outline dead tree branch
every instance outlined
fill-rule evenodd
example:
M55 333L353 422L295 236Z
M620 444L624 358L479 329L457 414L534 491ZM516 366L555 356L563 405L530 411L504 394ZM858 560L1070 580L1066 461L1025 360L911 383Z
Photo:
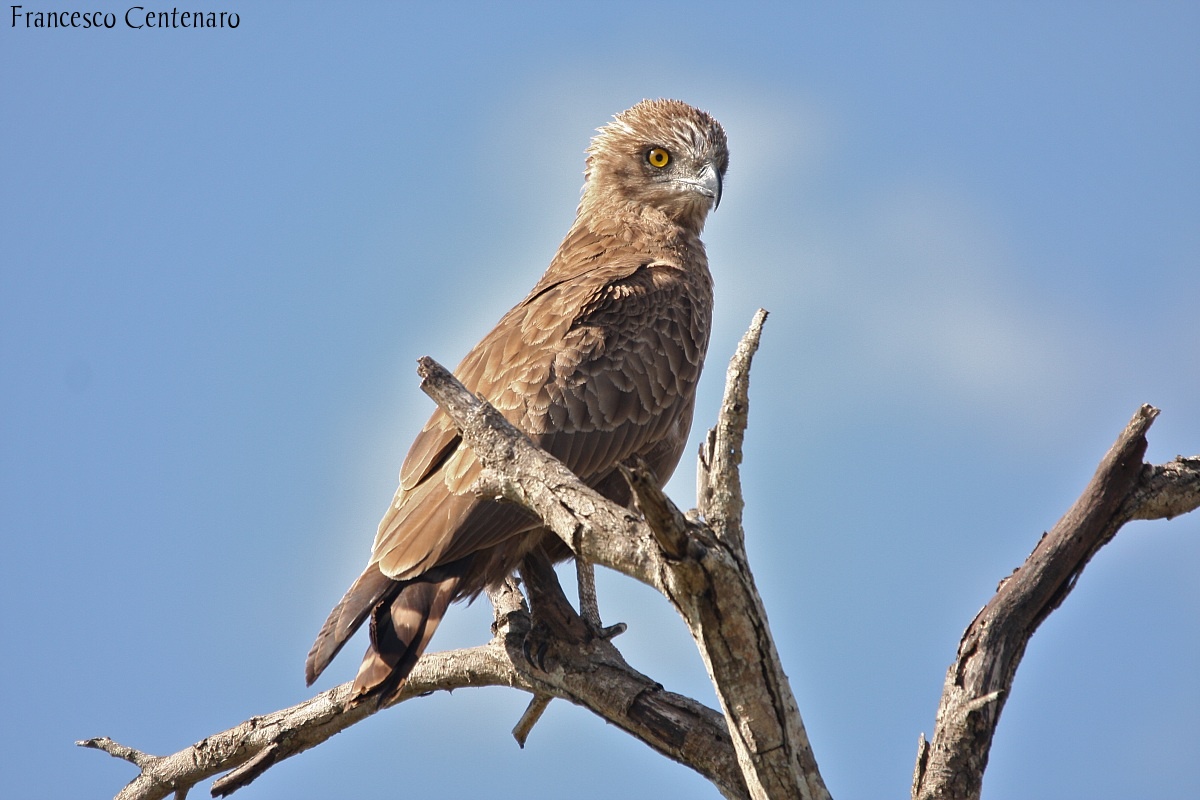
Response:
M960 642L956 660L949 668L931 742L921 739L912 790L913 800L978 799L994 733L1027 643L1042 621L1064 601L1090 559L1130 520L1168 518L1200 508L1200 458L1179 458L1164 466L1143 464L1147 443L1145 434L1160 411L1146 404L1140 408L1103 459L1081 496L1049 533L1045 533L1023 565L1001 583L995 595L968 626Z
M540 625L509 599L498 604L495 639L482 647L426 655L413 671L398 702L420 694L468 686L508 685L531 693L536 699L513 733L520 739L527 736L547 698L561 698L585 707L636 736L661 753L702 773L727 797L826 797L788 685L775 681L783 675L739 541L725 541L730 523L740 529L740 487L736 482L736 463L713 481L735 480L732 490L719 485L722 496L737 498L736 511L719 532L688 520L660 493L639 492L644 503L656 502L655 525L685 551L683 558L668 558L649 526L637 515L594 492L514 428L487 403L471 396L450 373L428 358L420 361L424 389L450 414L487 469L476 490L520 502L537 514L584 559L616 569L660 589L685 615L718 687L728 719L692 700L663 690L660 685L629 667L612 644L601 637L577 635L588 629L566 602L538 594L544 618L561 620L561 625ZM374 703L356 703L347 683L294 707L250 720L167 757L149 756L102 738L79 742L139 765L142 773L117 796L122 800L184 796L195 783L228 771L213 785L213 795L226 795L249 783L275 763L313 746L375 712ZM742 380L733 393L741 410L735 423L719 422L718 429L734 432L735 442L724 447L739 460L748 370L766 312L760 312L730 367ZM747 669L757 658L776 660L764 668ZM537 664L528 661L533 638Z
M428 654L418 663L395 704L436 691L485 686L510 686L540 697L557 697L590 709L639 738L664 755L699 770L729 798L745 798L737 763L721 715L690 699L664 690L659 684L629 667L609 641L578 643L548 638L546 670L531 666L523 654L532 623L520 592L512 581L490 596L496 611L495 634L490 643L469 649ZM293 707L253 718L168 756L149 756L105 737L78 742L80 746L99 749L137 765L142 772L117 795L117 800L159 800L173 794L181 800L196 783L227 772L211 786L213 797L225 796L250 783L274 764L308 749L380 710L373 702L357 703L349 682Z
M747 564L741 525L742 498L737 468L747 418L749 369L767 312L759 310L731 361L723 406L702 461L702 513L713 514L709 524L688 524L686 529L658 534L644 521L589 488L511 425L490 405L470 395L446 369L426 357L418 362L424 389L454 421L486 469L477 490L500 496L529 508L579 556L653 586L671 602L687 622L720 699L749 793L754 798L828 798L801 718L769 630L765 611ZM684 518L676 509L653 515L660 529ZM687 558L676 558L683 536L687 538Z
M766 315L760 310L732 359L718 422L700 450L698 510L685 515L660 490L641 464L627 464L625 472L639 513L613 503L586 486L431 359L420 359L421 386L449 414L485 468L475 491L528 507L584 561L582 577L597 563L653 586L670 601L688 624L721 703L723 714L671 692L629 666L601 628L593 606L583 619L567 601L549 564L528 557L522 569L529 606L514 580L490 595L496 612L492 641L474 648L424 655L393 705L419 695L462 687L505 685L530 693L533 701L512 732L522 746L547 704L556 697L589 709L666 756L699 771L728 798L828 799L793 695L779 659L745 553L739 468L747 417L749 369ZM1147 431L1158 411L1144 405L1104 458L1084 493L967 628L947 677L932 742L922 739L912 787L913 798L977 798L996 725L1030 635L1069 593L1087 562L1129 520L1173 517L1200 508L1200 458L1181 458L1160 467L1143 464ZM77 743L136 764L141 773L117 795L118 800L156 800L172 794L182 800L195 784L221 774L211 792L220 797L245 786L276 763L312 747L379 710L374 702L358 702L347 683L291 708L255 717L169 756L152 756L101 737Z

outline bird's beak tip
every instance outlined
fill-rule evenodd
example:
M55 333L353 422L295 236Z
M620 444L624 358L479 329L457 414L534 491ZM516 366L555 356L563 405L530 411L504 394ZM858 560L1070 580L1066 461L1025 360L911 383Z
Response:
M716 210L719 206L722 194L722 183L721 176L713 164L706 164L700 176L700 181L705 190L713 199L712 209Z

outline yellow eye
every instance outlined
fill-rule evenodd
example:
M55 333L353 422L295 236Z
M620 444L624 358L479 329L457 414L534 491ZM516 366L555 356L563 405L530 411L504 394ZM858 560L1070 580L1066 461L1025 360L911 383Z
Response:
M668 151L662 148L654 148L648 152L647 157L648 163L657 168L664 168L669 162L671 157Z

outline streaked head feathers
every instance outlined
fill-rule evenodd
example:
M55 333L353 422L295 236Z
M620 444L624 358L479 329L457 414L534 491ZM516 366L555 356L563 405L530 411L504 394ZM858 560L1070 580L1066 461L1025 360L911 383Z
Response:
M726 136L722 126L709 114L677 100L660 99L643 101L614 117L613 121L599 129L588 150L581 210L593 211L601 207L632 204L657 208L675 221L698 232L702 229L707 212L719 205L722 184L729 160Z

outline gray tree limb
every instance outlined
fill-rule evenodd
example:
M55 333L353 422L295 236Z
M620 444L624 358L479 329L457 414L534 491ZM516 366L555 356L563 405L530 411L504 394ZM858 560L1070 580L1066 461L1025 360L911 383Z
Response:
M744 798L739 769L721 715L688 698L663 690L659 684L628 666L610 642L602 640L580 643L552 639L545 670L533 667L523 655L531 625L529 614L515 581L490 594L496 612L495 633L490 643L469 649L427 654L415 667L395 704L433 692L466 687L509 686L542 697L557 697L591 709L669 757L694 767L731 798ZM226 772L212 787L213 797L225 796L250 783L272 765L308 749L381 710L375 702L357 702L349 681L288 709L253 717L230 729L208 737L176 753L159 757L145 754L104 737L77 742L81 746L102 750L139 766L140 774L116 795L117 800L159 800L173 794L181 800L195 784Z
M538 597L541 615L560 624L538 626L524 609L513 609L514 586L493 601L497 610L496 638L481 647L423 656L396 702L434 691L471 686L507 685L530 692L535 698L513 732L522 743L550 697L562 698L590 709L665 755L698 770L729 798L826 796L799 791L802 762L794 753L812 753L807 744L784 739L798 729L786 721L788 706L768 707L779 700L779 692L759 692L735 712L738 743L735 748L722 715L688 698L664 691L660 685L629 667L609 640L577 632L592 631L565 602L544 591ZM428 359L420 360L423 387L453 418L488 469L478 488L525 503L586 560L612 567L618 564L631 576L679 594L711 583L711 575L733 575L739 568L711 531L688 521L671 505L671 515L687 526L688 558L670 563L647 524L636 514L598 495L513 428L489 405L471 396L448 371ZM77 743L133 762L141 773L116 796L121 800L183 798L196 783L226 772L212 787L213 796L225 796L250 782L275 763L309 748L379 710L373 702L356 702L347 683L289 709L254 718L169 756L150 756L102 737ZM751 641L766 630L765 619L748 627L740 617L754 604L741 595L725 612L739 617L731 633ZM723 653L711 660L718 675L744 670L739 642L726 642ZM761 312L734 361L745 376L766 314ZM700 621L703 636L715 640L728 633L718 623ZM536 666L528 658L531 637L539 641ZM737 498L740 524L740 486L724 495ZM771 786L794 787L790 793L775 793ZM744 593L753 583L738 579ZM749 764L751 789L743 774ZM737 397L746 395L744 377Z
M1200 507L1200 458L1178 458L1167 465L1155 466L1142 463L1147 447L1146 432L1160 411L1143 404L1104 457L1083 493L1049 533L1044 534L1024 564L1001 582L996 593L965 630L955 660L948 671L931 741L921 738L912 789L913 800L973 800L979 798L993 736L1019 664L1029 640L1043 620L1065 600L1089 560L1130 520L1170 518Z
M472 686L506 685L532 694L532 701L512 733L522 745L548 703L556 697L590 709L666 756L697 770L728 798L828 798L745 556L739 467L748 409L748 375L766 314L759 311L731 362L721 412L700 453L697 511L684 515L659 489L642 464L625 465L637 510L618 506L587 487L429 358L419 361L422 387L451 416L485 468L475 490L528 507L584 561L614 569L658 589L686 620L720 699L722 714L670 691L630 667L609 640L620 629L602 630L592 608L584 619L569 605L549 566L528 558L521 569L533 613L513 580L490 595L496 612L492 641L478 647L423 656L396 703L430 692ZM932 741L922 738L912 788L913 798L978 798L994 731L1028 640L1042 620L1064 600L1090 558L1129 520L1169 518L1200 507L1200 458L1181 458L1160 467L1143 464L1146 431L1159 411L1144 405L1105 457L1085 492L968 627L948 674ZM308 749L381 709L372 700L358 701L346 683L291 708L255 717L169 756L152 756L101 737L77 743L134 763L141 773L117 795L118 800L155 800L173 794L182 800L195 784L221 774L211 792L222 797L247 784L277 762Z

